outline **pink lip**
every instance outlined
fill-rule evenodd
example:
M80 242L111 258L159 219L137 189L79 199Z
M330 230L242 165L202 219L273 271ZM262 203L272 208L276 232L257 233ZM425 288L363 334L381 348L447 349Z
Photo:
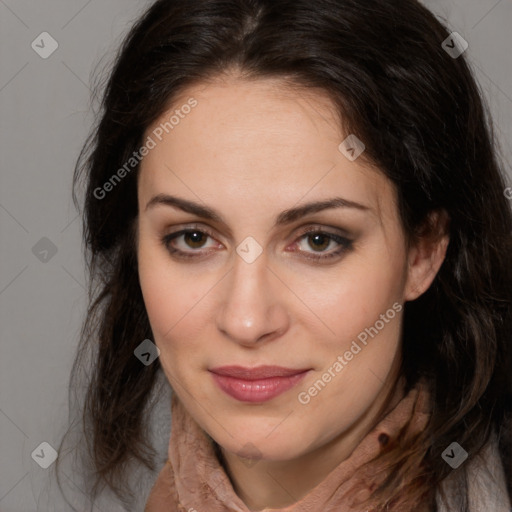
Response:
M293 369L274 366L262 366L254 368L246 368L238 366L226 366L209 370L219 388L231 397L244 402L265 402L283 393L291 388L304 378L309 369Z

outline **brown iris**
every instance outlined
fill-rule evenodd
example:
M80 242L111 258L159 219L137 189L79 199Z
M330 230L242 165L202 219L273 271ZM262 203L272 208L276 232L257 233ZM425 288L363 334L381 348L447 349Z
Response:
M309 235L308 238L309 241L314 240L313 245L311 245L312 248L322 250L328 247L331 240L328 236L327 236L323 234L316 233L318 234Z
M205 242L205 240L208 235L205 235L207 234L196 231L192 232L190 232L184 233L184 241L192 248L200 248ZM189 239L190 241L192 243L189 243Z

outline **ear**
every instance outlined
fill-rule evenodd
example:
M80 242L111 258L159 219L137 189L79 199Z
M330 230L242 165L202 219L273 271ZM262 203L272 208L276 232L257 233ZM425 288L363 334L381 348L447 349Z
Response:
M449 216L445 210L435 210L430 213L425 221L416 234L408 252L408 264L407 279L404 294L404 301L410 301L414 300L424 293L430 286L438 272L445 258L449 240Z

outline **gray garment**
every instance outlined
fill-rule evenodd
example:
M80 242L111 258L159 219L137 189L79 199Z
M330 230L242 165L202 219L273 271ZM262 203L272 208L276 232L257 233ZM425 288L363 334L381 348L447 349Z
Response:
M469 462L465 469L468 481L468 499L470 512L512 512L512 505L508 495L504 471L498 450L497 438L493 436L490 441L478 456ZM442 486L447 498L444 502L439 496L437 502L439 512L451 512L458 511L457 502L457 480L464 475L462 466L443 482Z

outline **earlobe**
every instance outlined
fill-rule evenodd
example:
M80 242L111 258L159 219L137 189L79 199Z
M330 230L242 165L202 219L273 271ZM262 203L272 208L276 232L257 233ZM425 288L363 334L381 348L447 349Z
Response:
M437 210L430 213L427 219L418 232L413 243L409 249L408 260L407 280L404 295L404 301L410 301L415 300L425 292L430 286L434 280L445 258L449 241L449 216L445 210Z

